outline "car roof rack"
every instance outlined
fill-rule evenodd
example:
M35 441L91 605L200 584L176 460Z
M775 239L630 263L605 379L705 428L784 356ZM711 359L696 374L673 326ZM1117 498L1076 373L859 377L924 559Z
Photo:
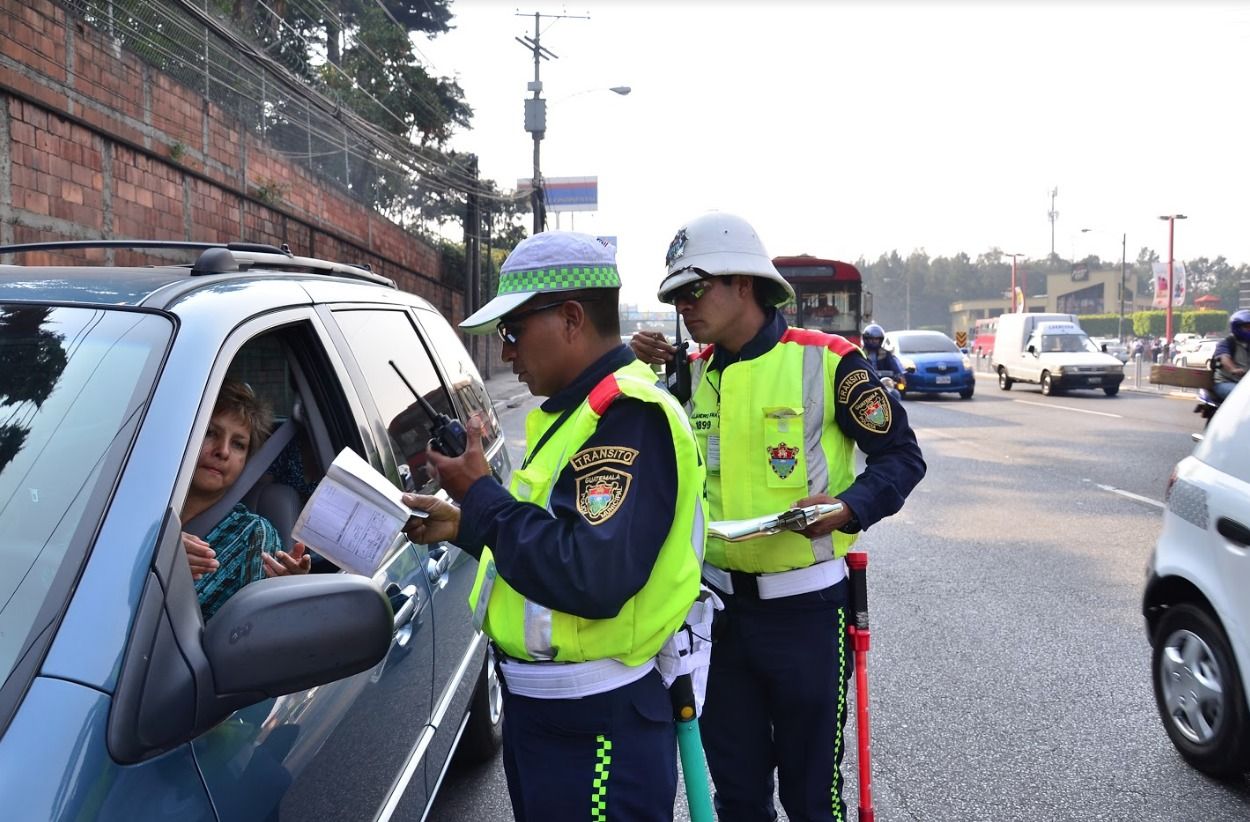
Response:
M369 266L335 262L294 255L286 244L275 246L270 244L241 242L215 243L171 240L96 240L57 241L9 245L0 245L0 255L59 250L101 248L140 249L183 249L200 250L201 254L191 266L192 276L246 271L255 266L329 274L364 280L396 289L394 281L372 271Z

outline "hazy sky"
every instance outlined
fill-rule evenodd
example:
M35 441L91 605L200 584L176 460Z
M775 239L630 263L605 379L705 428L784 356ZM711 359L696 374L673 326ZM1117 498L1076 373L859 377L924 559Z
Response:
M533 12L589 14L591 20L543 20L542 43L560 57L541 66L549 125L541 150L544 177L598 176L599 211L560 216L560 227L618 236L625 301L653 303L668 243L681 223L711 208L734 212L752 221L772 255L805 253L848 260L922 248L932 256L1000 249L1042 258L1051 251L1049 190L1058 187L1054 250L1065 258L1093 253L1118 261L1121 231L1127 234L1130 261L1145 244L1167 257L1167 225L1157 215L1185 213L1176 230L1176 258L1224 255L1235 263L1250 261L1247 83L1250 78L1250 4L1227 2L845 2L722 2L682 0L525 6L491 0L459 0L452 3L455 31L419 46L436 73L457 77L475 111L473 129L454 138L453 148L479 153L482 173L509 189L532 172L532 138L523 128L523 101L533 68L531 53L512 38L533 33ZM617 84L633 87L625 98L606 91Z

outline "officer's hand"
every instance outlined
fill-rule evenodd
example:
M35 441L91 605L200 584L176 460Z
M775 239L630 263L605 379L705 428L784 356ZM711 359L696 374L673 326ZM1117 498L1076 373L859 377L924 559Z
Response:
M405 493L403 497L403 503L410 508L427 512L429 516L425 518L411 517L404 527L404 534L414 543L428 545L443 541L454 541L458 535L460 520L460 508L434 496Z
M848 522L852 516L850 508L836 498L823 494L816 494L797 501L793 506L801 508L819 504L842 504L841 510L810 525L799 533L810 540L830 534Z
M644 363L653 364L665 363L672 360L677 348L667 342L663 333L650 331L637 331L630 340L630 346L637 358Z
M469 421L467 428L467 443L465 452L458 457L447 457L427 445L427 458L429 463L436 471L443 488L456 501L462 501L470 486L479 479L490 474L490 469L485 457L482 444L482 421L478 415L474 415Z

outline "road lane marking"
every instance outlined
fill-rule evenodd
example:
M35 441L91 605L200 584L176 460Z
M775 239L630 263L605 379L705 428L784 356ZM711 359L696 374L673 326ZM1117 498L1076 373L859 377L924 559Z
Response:
M1048 403L1044 403L1021 400L1014 400L1018 403L1031 405L1040 407L1067 410L1075 412L1114 418L1123 419L1122 415L1106 412L1095 411Z
M1166 509L1166 504L1157 500L1109 485L1097 483L1095 483L1096 487L1102 490L1120 495L1132 500L1144 503L1158 508L1162 510Z

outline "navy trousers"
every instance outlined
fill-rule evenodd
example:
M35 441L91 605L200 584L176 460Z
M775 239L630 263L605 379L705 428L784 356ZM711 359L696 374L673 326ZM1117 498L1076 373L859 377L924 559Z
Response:
M723 595L726 610L717 616L705 704L700 724L708 765L716 790L715 804L720 822L763 822L776 819L773 773L776 768L781 802L791 822L845 821L847 808L842 798L841 764L853 655L847 635L847 580L825 590L778 599L759 600L748 576L734 574L735 595Z
M640 680L610 692L577 699L546 700L510 694L505 685L503 739L504 767L514 814L517 822L598 822L672 820L677 780L675 727L669 693L654 670Z

